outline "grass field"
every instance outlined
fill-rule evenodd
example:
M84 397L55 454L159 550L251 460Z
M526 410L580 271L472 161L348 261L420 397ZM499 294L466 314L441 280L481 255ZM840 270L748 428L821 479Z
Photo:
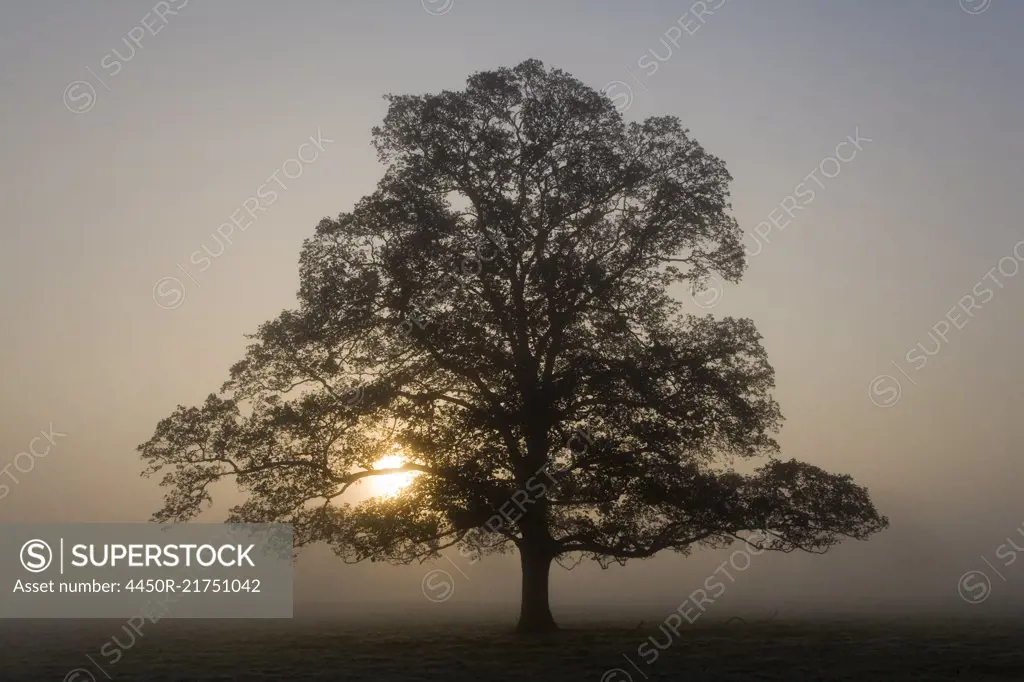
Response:
M235 623L166 620L145 624L133 644L118 621L78 623L8 623L2 631L3 651L0 679L21 682L108 680L148 682L216 682L383 680L519 680L591 682L639 682L645 679L695 682L768 680L791 682L821 680L888 682L955 680L1024 681L1024 623L987 621L917 622L911 620L743 623L703 622L683 628L670 644L657 619L643 623L563 623L564 631L549 637L522 639L509 634L509 624L368 623L362 626L334 621L284 621ZM664 649L656 649L646 637L653 636Z

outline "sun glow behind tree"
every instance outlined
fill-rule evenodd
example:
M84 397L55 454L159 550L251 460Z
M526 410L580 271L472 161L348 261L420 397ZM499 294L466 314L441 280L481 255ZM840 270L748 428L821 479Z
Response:
M415 477L422 472L411 471L392 474L373 476L369 478L372 494L376 497L393 497L397 495L412 482ZM401 454L393 454L384 457L374 463L374 470L399 468L407 463Z

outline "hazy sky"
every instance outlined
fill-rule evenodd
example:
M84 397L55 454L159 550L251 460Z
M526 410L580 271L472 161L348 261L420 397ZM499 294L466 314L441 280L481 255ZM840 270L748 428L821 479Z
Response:
M381 95L461 88L470 73L536 57L614 95L628 119L676 114L708 150L724 159L733 176L733 213L749 234L761 223L762 238L741 285L682 299L687 311L752 316L777 371L777 398L787 419L780 437L784 455L850 474L868 487L893 528L866 543L849 542L825 556L757 556L722 598L722 613L764 608L928 605L979 614L1024 601L1024 559L1007 567L995 551L1024 525L1021 421L1024 411L1020 350L1024 329L1024 243L1024 169L1024 4L1007 0L885 0L838 3L730 0L699 21L688 2L580 0L188 1L7 1L0 4L0 181L4 211L0 237L0 401L0 469L50 426L62 434L46 458L21 457L0 508L2 522L143 521L160 506L161 490L140 472L135 448L177 404L194 404L219 387L256 326L295 302L298 249L320 218L349 210L382 175L369 135L386 110ZM591 603L681 602L723 559L722 555L666 556L603 572L595 566L553 574L553 607ZM344 566L323 550L300 558L296 599L422 602L423 567ZM473 565L453 554L456 594L437 613L474 601L515 601L519 592L518 561L502 556ZM216 258L191 260L196 250L221 248L211 235L277 172L277 200ZM979 568L992 578L992 599L970 606L956 596L960 575ZM227 499L203 519L221 521ZM299 153L313 162L281 166Z

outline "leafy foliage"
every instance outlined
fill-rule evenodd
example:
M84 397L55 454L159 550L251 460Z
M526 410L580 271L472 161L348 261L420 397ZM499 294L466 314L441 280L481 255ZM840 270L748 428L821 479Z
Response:
M727 203L730 177L722 161L706 152L672 116L626 123L605 96L566 74L533 61L471 76L464 91L390 97L386 119L372 134L386 171L375 192L338 217L321 221L301 252L299 306L262 325L221 390L199 407L179 407L140 448L150 473L161 472L169 492L157 521L191 519L210 502L210 485L233 476L248 498L231 512L231 522L293 522L299 543L328 542L344 560L416 561L436 557L443 548L460 542L484 553L524 547L551 559L570 554L606 563L733 542L749 530L770 532L774 549L822 551L845 537L864 538L887 525L861 486L808 464L776 459L780 409L771 397L773 372L751 320L685 315L673 293L701 285L712 271L735 283L744 269L739 229ZM421 472L400 496L350 504L341 496L363 478L397 471ZM545 466L552 472L518 516L496 526L488 523ZM399 443L408 461L397 469L372 468ZM735 460L765 460L752 474L736 471ZM571 447L572 435L586 433L585 447Z

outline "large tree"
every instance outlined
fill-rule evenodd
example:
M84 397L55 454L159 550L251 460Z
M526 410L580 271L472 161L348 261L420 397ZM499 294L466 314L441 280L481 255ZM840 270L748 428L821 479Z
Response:
M606 96L559 70L532 61L471 76L464 90L388 97L389 112L372 136L386 170L375 192L335 219L323 219L302 249L297 307L262 325L223 387L200 407L178 407L139 448L150 473L164 471L162 483L170 489L155 521L185 521L211 503L210 485L231 476L247 497L231 511L229 521L294 523L296 544L326 542L346 561L414 562L431 559L453 544L476 554L518 550L522 567L521 631L554 629L547 596L552 561L594 559L604 566L669 550L686 554L695 546L722 547L760 531L775 550L824 551L845 537L864 538L888 524L852 478L776 456L780 411L772 398L773 372L751 320L689 315L674 294L701 287L711 272L736 283L745 267L738 226L728 204L729 175L722 161L704 150L672 116L627 123ZM418 471L401 494L353 503L342 496L362 478ZM374 468L398 444L403 464ZM757 458L762 465L734 468L735 462Z

